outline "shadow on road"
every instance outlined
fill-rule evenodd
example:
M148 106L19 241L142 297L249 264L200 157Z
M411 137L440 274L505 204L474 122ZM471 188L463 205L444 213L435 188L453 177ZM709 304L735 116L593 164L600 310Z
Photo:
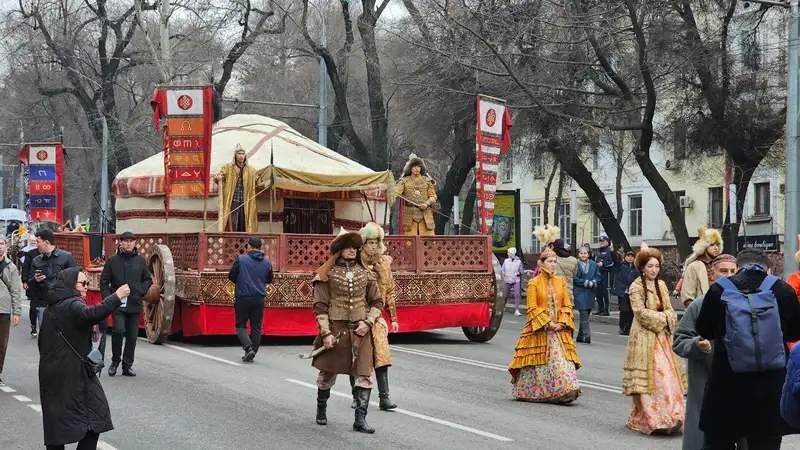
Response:
M460 337L454 334L450 337L434 332L414 332L410 333L390 334L389 338L390 344L404 345L411 344L462 345L466 344L483 345L478 343L472 343L464 336ZM209 347L240 347L239 341L236 336L207 336L187 338L179 334L168 337L168 342L182 342ZM266 347L275 346L299 346L308 347L313 343L314 337L310 336L279 337L274 336L262 336L261 345Z

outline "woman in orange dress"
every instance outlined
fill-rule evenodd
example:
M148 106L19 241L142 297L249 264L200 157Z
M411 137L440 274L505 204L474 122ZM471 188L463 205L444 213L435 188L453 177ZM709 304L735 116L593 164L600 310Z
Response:
M568 292L568 287L564 279L555 275L557 256L549 247L540 256L541 273L529 281L527 289L527 321L520 338L516 345L514 355L509 367L511 377L513 397L518 400L567 404L577 399L582 394L576 373L580 365L573 338L574 323L573 316L573 305Z
M629 286L631 306L634 313L634 321L631 328L623 371L623 393L632 397L632 410L626 425L630 429L648 435L655 433L671 434L682 431L685 414L685 402L686 380L679 357L672 352L672 335L676 326L677 316L671 305L666 284L658 277L663 260L660 250L643 246L635 259L635 265L642 275Z

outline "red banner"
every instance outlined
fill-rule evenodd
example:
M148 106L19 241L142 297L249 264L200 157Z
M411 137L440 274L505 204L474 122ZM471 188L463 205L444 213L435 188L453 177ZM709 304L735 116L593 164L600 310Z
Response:
M479 95L476 102L477 114L476 155L476 174L478 209L482 234L488 234L493 231L494 199L497 181L497 168L500 162L501 155L505 153L510 145L510 138L509 129L512 125L510 116L504 100L496 99Z
M210 191L210 172L212 127L214 120L212 104L213 96L213 88L209 86L164 86L157 90L151 102L154 113L154 119L157 129L161 120L164 130L164 155L165 177L164 182L166 217L168 218L170 198L208 198Z
M19 159L28 169L28 196L26 208L32 221L48 220L61 224L63 220L64 175L63 171L64 161L63 147L61 143L32 143L24 145L18 155Z

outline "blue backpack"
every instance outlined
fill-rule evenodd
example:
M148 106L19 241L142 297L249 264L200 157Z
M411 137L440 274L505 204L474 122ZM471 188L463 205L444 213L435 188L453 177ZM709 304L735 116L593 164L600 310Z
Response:
M759 288L758 292L747 294L741 293L727 277L720 278L716 282L724 289L721 298L726 308L726 332L724 340L731 369L736 373L760 372L784 368L786 364L785 353L785 345L782 333L780 316L776 298L771 288L779 278L768 274Z
M800 345L796 345L790 353L789 361L787 367L785 382L782 391L780 406L781 415L788 424L794 428L800 428Z

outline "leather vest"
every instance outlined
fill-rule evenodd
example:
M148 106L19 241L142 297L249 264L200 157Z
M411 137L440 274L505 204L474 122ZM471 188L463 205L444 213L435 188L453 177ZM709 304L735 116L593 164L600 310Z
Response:
M369 309L366 300L366 291L369 281L374 280L374 275L359 264L355 264L349 267L338 265L334 266L328 275L328 283L330 295L330 303L328 311L329 319L333 321L355 321L364 320Z

